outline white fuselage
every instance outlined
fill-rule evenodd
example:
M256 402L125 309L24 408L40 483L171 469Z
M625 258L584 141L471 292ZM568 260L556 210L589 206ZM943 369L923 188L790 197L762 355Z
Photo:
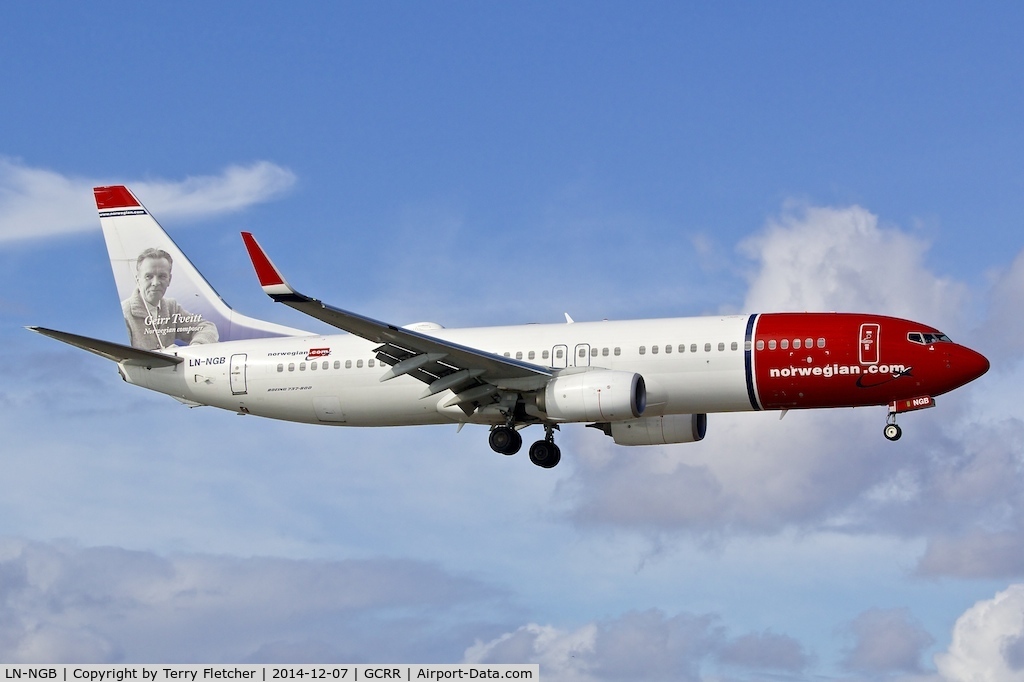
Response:
M470 416L458 407L442 407L452 396L451 390L424 398L425 384L408 375L380 382L388 367L376 360L376 344L348 334L246 340L178 347L171 351L185 360L174 367L149 369L122 363L122 371L129 382L173 396L188 403L209 405L243 413L291 421L356 426L386 426L468 422L501 423L501 416L484 413ZM444 340L555 369L593 367L640 373L645 379L648 396L645 416L752 410L744 361L746 315L626 321L612 321L454 329L416 327L422 332Z

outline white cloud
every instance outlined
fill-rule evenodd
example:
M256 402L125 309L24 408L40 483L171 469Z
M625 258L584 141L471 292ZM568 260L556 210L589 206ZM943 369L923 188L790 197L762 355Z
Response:
M224 169L220 175L191 177L179 182L158 182L142 181L128 184L139 197L144 197L148 208L161 215L172 217L195 217L240 210L252 205L273 199L293 186L297 177L289 170L266 161L260 161L246 166L233 165Z
M740 250L759 264L751 280L745 308L752 311L826 311L869 312L907 317L943 327L959 320L968 290L963 284L935 275L924 264L928 243L900 229L881 227L877 216L858 206L838 208L792 205L779 217L769 222L760 234L743 242Z
M464 652L463 662L480 664L491 663L536 663L540 665L544 678L558 682L588 682L597 678L592 674L597 635L597 625L589 624L572 631L561 630L551 626L529 624L486 642L478 641Z
M372 559L332 561L306 561L266 558L236 558L205 555L160 556L150 553L106 547L87 548L0 538L0 661L28 663L92 662L280 660L302 651L321 660L330 658L342 662L426 657L447 650L453 658L464 645L463 636L446 633L445 614L457 611L460 615L500 598L500 593L474 580L448 574L427 563L407 560Z
M982 383L997 380L1002 369L996 368L978 383L941 399L937 409L903 417L904 439L895 445L880 438L885 408L791 413L780 423L777 414L710 415L707 440L697 444L627 449L591 434L578 456L574 476L564 487L572 504L570 515L583 526L625 527L652 534L695 533L717 538L735 533L772 534L790 528L925 537L929 546L919 568L920 574L971 577L1018 576L1024 573L1024 552L1018 549L1024 526L1024 424L1018 408L994 412L988 400L969 400ZM745 305L751 310L861 310L910 317L945 328L955 336L965 337L971 293L965 285L932 272L925 265L928 243L896 227L880 227L878 218L861 207L834 208L802 206L788 210L741 246L756 263ZM1024 292L1024 251L1006 271L995 276L991 293L993 320L1005 318ZM993 344L1020 344L1016 327L992 323L987 337Z
M952 576L962 578L1014 577L1024 574L1024 529L1018 528L1008 531L991 532L983 529L972 529L960 535L940 535L930 539L927 548L918 565L917 572L925 576Z
M753 633L739 637L726 645L719 654L719 660L724 663L753 669L800 672L810 663L810 659L797 639L769 631Z
M968 610L957 620L948 651L936 656L935 661L939 672L944 679L953 682L1011 682L1024 680L1024 585L1016 584L997 594L991 599L978 602Z
M882 480L891 464L878 442L882 419L867 437L870 414L846 411L838 413L792 414L780 423L777 414L711 415L707 440L698 444L625 449L602 439L578 453L576 478L571 485L574 494L573 516L581 525L608 524L663 531L682 530L719 535L731 532L775 533L789 525L823 525L854 502L862 492ZM876 441L864 445L855 457L849 453L849 444L872 436Z
M274 198L294 185L297 177L289 170L266 161L260 161L247 165L231 165L217 175L189 177L181 181L165 181L91 178L68 176L50 170L30 167L12 159L0 158L0 243L49 237L91 229L98 225L92 191L93 186L112 184L127 184L148 208L161 217L194 218L238 210Z
M994 366L1009 365L1019 362L1024 345L1024 317L1021 313L1021 302L1024 298L1024 251L1021 251L1008 267L997 272L993 276L991 290L988 297L989 301L987 319L979 336L979 342L984 344L983 350L990 355Z
M703 670L718 661L730 667L759 673L800 672L810 661L798 642L790 637L770 632L748 634L730 639L716 616L682 613L671 617L657 609L643 611L631 611L614 618L586 624L574 630L563 630L547 625L529 624L486 642L478 641L466 651L463 661L469 663L539 663L543 679L558 682L588 682L624 680L688 680L719 679L706 676Z
M914 621L907 609L871 609L861 614L850 623L849 629L855 641L843 661L843 666L850 670L869 673L910 672L920 672L920 660L923 651L934 642L934 638L918 623Z
M464 662L538 662L545 679L562 682L601 680L700 680L703 669L720 661L736 670L800 671L807 661L800 645L789 637L768 632L730 638L716 616L682 613L671 616L659 610L633 611L571 630L532 623L466 647L467 638L496 629L479 615L494 607L507 612L503 593L465 576L452 575L422 561L382 559L320 561L192 555L160 555L111 547L82 548L64 543L48 543L2 538L0 542L0 660L15 663L107 662L308 661L333 662L454 660L461 649Z

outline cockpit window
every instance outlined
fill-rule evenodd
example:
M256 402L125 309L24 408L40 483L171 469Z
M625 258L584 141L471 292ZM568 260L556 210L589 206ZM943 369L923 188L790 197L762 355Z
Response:
M940 333L908 332L908 340L912 342L924 345L928 345L939 342L950 342L950 339L944 334Z

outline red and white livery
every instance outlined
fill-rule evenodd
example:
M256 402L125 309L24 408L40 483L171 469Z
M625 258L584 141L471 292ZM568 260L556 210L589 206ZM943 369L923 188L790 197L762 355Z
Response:
M248 317L229 308L126 186L95 187L96 202L131 341L128 346L38 327L29 328L115 361L125 381L169 395L190 406L209 405L241 413L300 422L354 426L390 426L452 423L489 425L491 449L510 456L522 447L521 429L537 424L545 434L528 449L533 463L549 469L561 459L553 434L564 423L583 423L600 429L621 445L650 445L700 441L705 437L708 413L871 406L887 406L885 436L893 441L901 436L896 414L934 406L936 397L980 377L990 368L986 358L926 324L886 316L848 313L779 313L621 321L580 322L452 329L428 322L401 327L327 305L294 289L249 232L241 234L261 285L270 297L347 333L322 336Z

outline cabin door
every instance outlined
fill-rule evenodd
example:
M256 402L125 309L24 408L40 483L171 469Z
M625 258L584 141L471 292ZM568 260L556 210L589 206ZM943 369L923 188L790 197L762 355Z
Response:
M860 326L859 351L859 359L861 364L873 365L879 363L879 343L880 325L876 323L865 323Z
M247 354L233 354L230 359L229 370L229 383L233 395L243 395L247 393L246 376L246 362Z

